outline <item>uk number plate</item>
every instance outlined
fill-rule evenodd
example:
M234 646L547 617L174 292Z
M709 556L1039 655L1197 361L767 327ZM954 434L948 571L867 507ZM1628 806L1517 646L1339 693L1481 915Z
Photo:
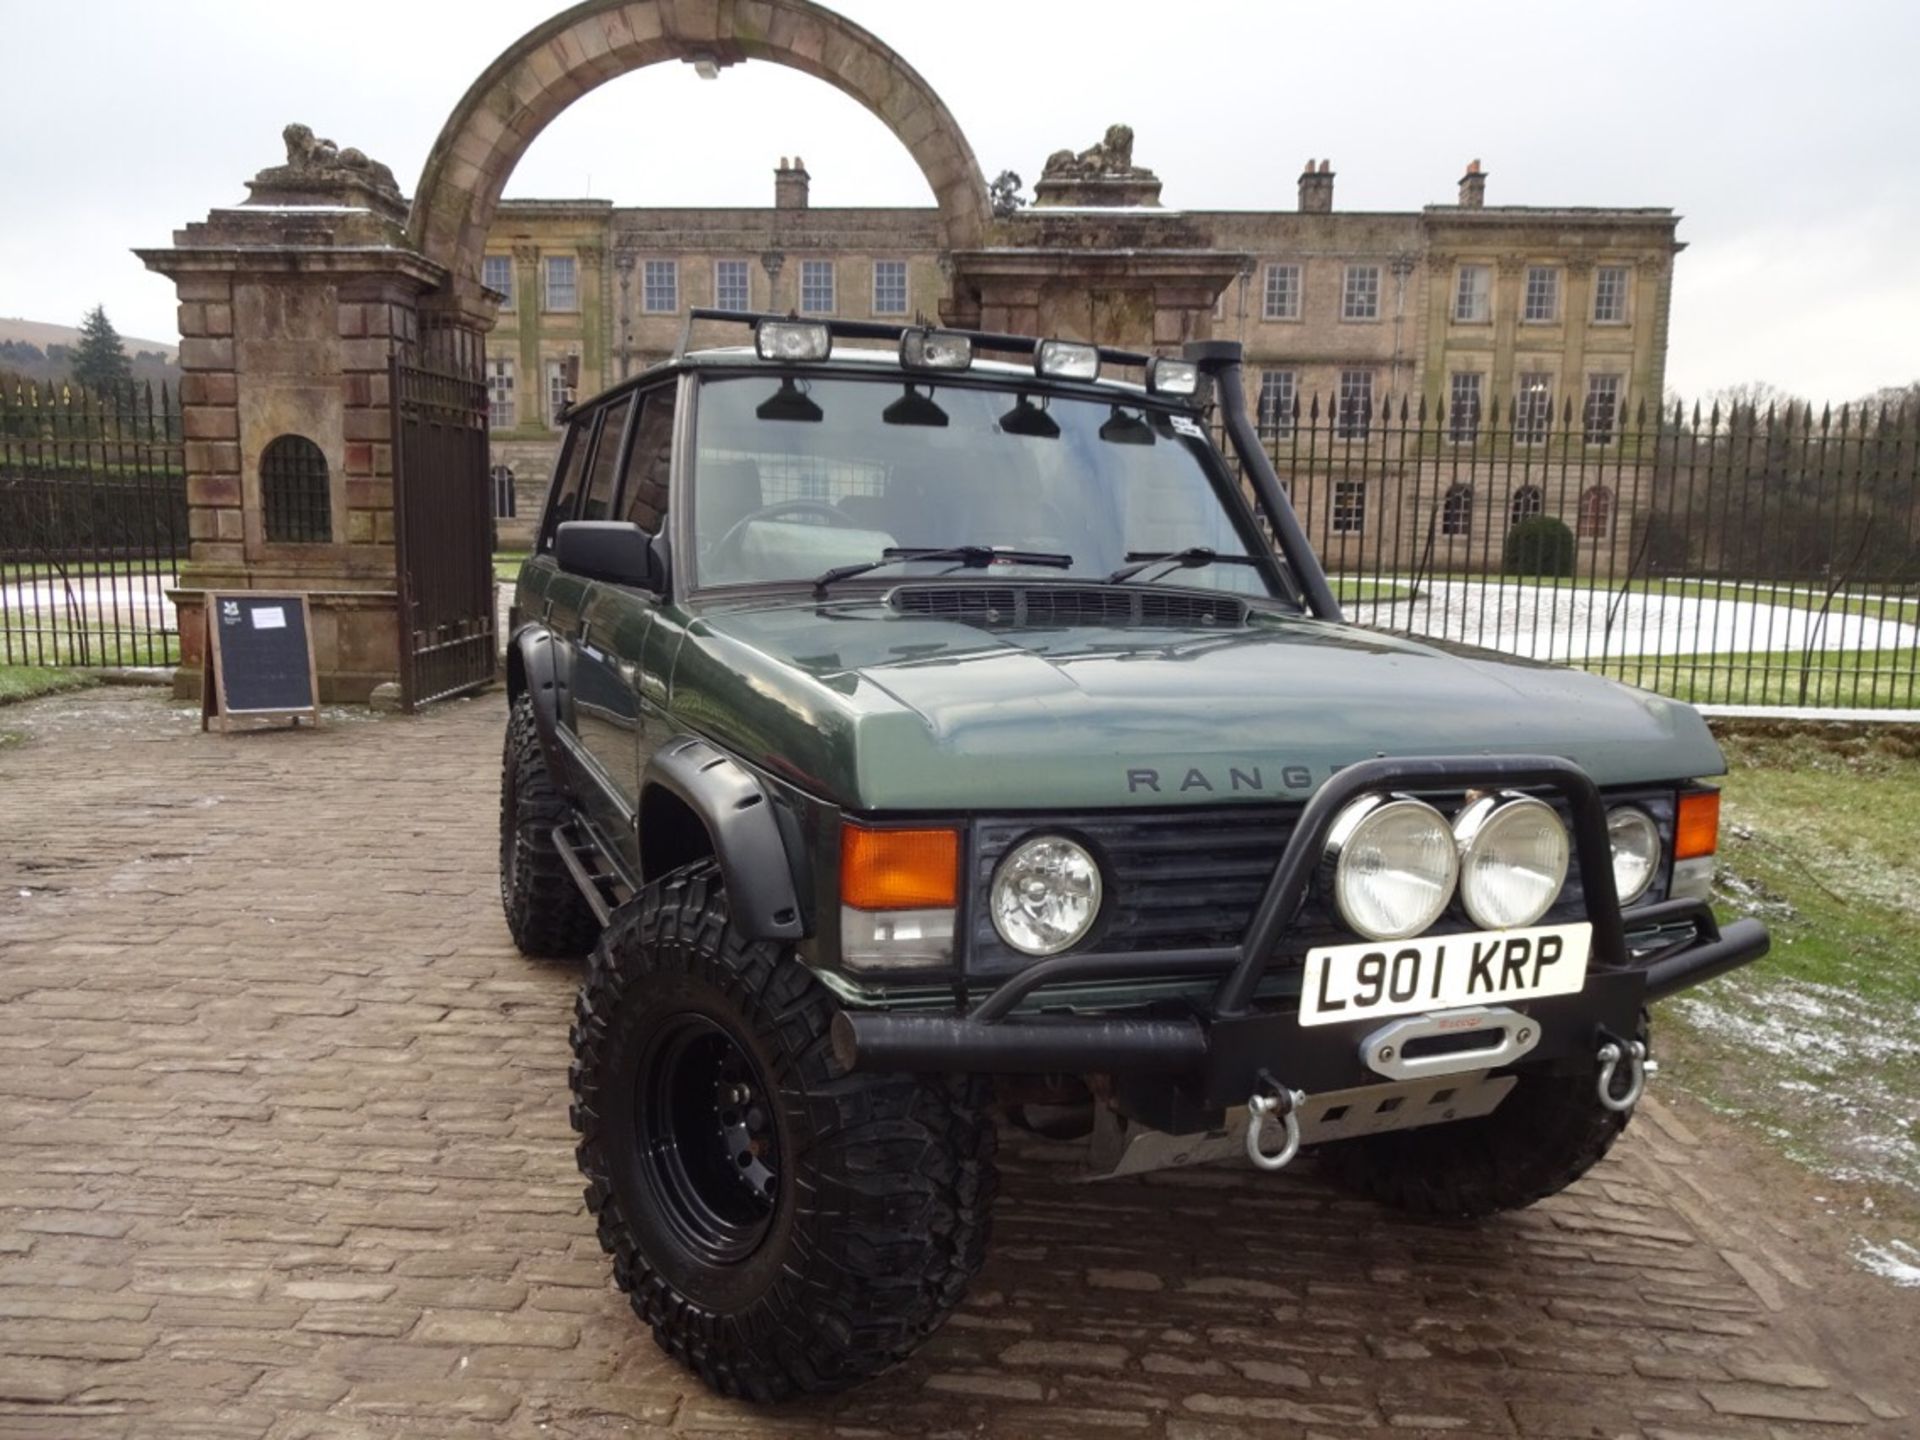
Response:
M1323 947L1310 950L1306 956L1299 1024L1312 1026L1576 993L1582 988L1590 954L1591 925L1584 923Z

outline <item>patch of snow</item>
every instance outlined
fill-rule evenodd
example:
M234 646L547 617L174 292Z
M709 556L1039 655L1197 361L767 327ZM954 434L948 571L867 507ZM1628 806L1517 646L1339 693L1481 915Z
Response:
M1902 1241L1893 1240L1883 1247L1863 1240L1856 1245L1852 1256L1864 1269L1903 1288L1920 1287L1920 1251Z

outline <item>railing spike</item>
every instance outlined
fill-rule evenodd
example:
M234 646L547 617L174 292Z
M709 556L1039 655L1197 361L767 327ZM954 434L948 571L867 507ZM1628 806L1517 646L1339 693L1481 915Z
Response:
M1823 407L1820 425L1821 430L1824 436L1830 428L1832 416L1832 408L1830 402Z

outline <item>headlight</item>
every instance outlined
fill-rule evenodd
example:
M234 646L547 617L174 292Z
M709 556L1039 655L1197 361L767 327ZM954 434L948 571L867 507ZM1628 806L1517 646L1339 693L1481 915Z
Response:
M1608 813L1608 829L1615 886L1622 906L1633 903L1645 894L1657 873L1661 857L1661 840L1655 822L1643 811L1633 806L1621 806Z
M1546 913L1564 886L1570 851L1566 829L1551 806L1537 799L1519 795L1484 796L1468 805L1455 820L1454 833L1461 857L1461 899L1470 918L1484 929L1503 929L1529 926Z
M1400 939L1426 931L1443 912L1454 892L1459 867L1453 837L1443 817L1429 805L1416 799L1373 795L1354 802L1340 814L1329 833L1325 860L1331 865L1334 896L1342 917L1351 928L1369 939Z
M997 868L990 889L990 917L999 936L1012 949L1031 956L1049 956L1065 950L1084 937L1098 916L1102 894L1101 872L1093 856L1080 844L1059 835L1042 835L1025 840L1008 853Z

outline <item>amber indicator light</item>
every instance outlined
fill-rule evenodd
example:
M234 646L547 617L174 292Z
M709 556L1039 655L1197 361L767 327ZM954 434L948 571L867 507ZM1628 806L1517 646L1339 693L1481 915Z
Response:
M956 829L871 829L849 824L842 830L841 897L844 904L866 910L884 910L950 907L957 903L959 839Z
M1720 793L1716 790L1684 793L1679 796L1674 854L1677 861L1711 855L1716 852L1720 810Z

